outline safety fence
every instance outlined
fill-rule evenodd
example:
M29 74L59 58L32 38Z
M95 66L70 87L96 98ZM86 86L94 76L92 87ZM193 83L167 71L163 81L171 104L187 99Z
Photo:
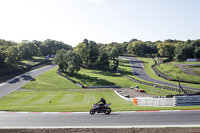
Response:
M200 105L200 96L175 96L174 99L174 106L191 106Z
M127 101L130 101L134 103L134 105L143 106L159 106L163 107L174 106L199 106L200 104L200 95L196 96L175 96L171 98L163 98L147 97L138 97L132 98L126 97L126 94L124 94L120 91L118 91L114 90L114 91L118 96Z

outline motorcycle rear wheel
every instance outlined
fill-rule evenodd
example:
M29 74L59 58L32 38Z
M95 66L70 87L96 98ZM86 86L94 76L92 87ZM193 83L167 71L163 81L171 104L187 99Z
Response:
M107 107L105 113L107 115L111 113L111 108Z
M90 111L90 114L93 115L95 114L96 110L92 108Z

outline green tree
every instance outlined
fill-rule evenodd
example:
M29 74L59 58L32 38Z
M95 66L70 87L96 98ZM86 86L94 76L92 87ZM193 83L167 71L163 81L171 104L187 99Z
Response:
M74 51L68 51L63 49L58 51L57 52L57 53L53 61L53 63L59 65L59 71L72 73L77 72L79 71L82 66L82 61L79 55L73 52Z
M68 70L69 73L72 73L80 71L80 70L82 66L82 59L81 59L79 54L77 54L72 51L68 51L66 54L66 62L65 62L67 67L66 72Z
M59 50L63 49L68 50L72 50L72 47L68 45L63 43L64 42L48 39L44 41L40 47L40 52L43 56L50 55L55 55L58 49Z
M127 48L127 51L131 53L139 56L144 55L148 54L147 53L148 48L146 44L147 43L145 43L141 41L137 41L130 43Z
M4 61L6 65L6 66L11 67L15 67L17 63L18 59L17 56L18 58L17 54L18 54L17 48L15 46L11 46L13 47L10 47L6 50L4 52L6 56L5 61Z
M158 49L159 49L158 53L162 56L169 57L171 59L173 59L174 55L175 46L173 44L169 43L167 43L163 42L163 43L158 44Z
M53 64L57 64L59 67L59 71L64 72L64 70L67 68L66 63L66 59L65 61L66 57L67 50L62 49L58 51L57 52L55 58L53 60Z

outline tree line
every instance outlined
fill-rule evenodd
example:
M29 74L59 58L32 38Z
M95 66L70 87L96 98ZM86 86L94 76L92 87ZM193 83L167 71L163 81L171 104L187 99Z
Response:
M44 56L56 54L57 50L63 49L67 50L71 50L73 49L70 45L66 44L62 43L64 42L48 39L43 42L35 40L30 42L25 40L20 43L16 43L12 41L8 41L1 39L0 40L0 68L4 67L8 67L8 68L12 67L16 67L18 63L18 60L29 59L31 59L33 55L34 56Z
M114 67L113 66L113 70L116 70L118 65L118 60L117 60L119 55L123 55L124 50L123 45L114 42L109 44L105 44L97 43L93 41L90 41L86 39L84 39L82 43L80 43L70 51L64 50L63 49L58 51L57 50L56 56L53 61L53 63L59 65L59 70L63 72L67 72L72 73L79 71L81 67L94 67L92 66L99 67L103 68L102 67L106 68L109 67L110 63L112 63Z
M138 56L162 56L167 57L173 60L182 61L186 60L188 58L200 58L200 39L196 40L186 40L188 41L173 40L169 39L164 41L158 41L154 42L148 41L145 42L137 39L132 39L128 42L120 43L114 42L107 44L97 43L94 41L90 41L86 39L73 48L73 47L60 41L48 39L43 42L35 40L33 41L24 41L20 43L16 43L12 41L7 41L0 38L0 67L16 67L18 60L25 59L30 59L34 56L39 56L56 55L53 61L54 64L58 64L61 71L73 73L79 71L81 67L86 66L84 67L89 67L93 66L98 67L108 67L111 63L113 66L113 70L117 70L118 64L118 56L122 55L126 53L132 54Z
M173 40L169 39L162 42L162 41L151 42L149 41L145 42L137 40L138 39L133 39L129 42L124 44L128 47L126 48L127 52L134 54L138 56L149 55L151 56L153 54L157 56L161 56L170 58L172 60L180 61L184 61L188 58L200 58L200 39L196 40L189 40L185 41Z

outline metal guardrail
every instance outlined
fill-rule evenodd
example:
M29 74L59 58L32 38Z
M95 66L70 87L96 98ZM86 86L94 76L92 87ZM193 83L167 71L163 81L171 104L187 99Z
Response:
M191 106L200 105L200 95L198 96L177 96L173 97L174 101L174 106Z

